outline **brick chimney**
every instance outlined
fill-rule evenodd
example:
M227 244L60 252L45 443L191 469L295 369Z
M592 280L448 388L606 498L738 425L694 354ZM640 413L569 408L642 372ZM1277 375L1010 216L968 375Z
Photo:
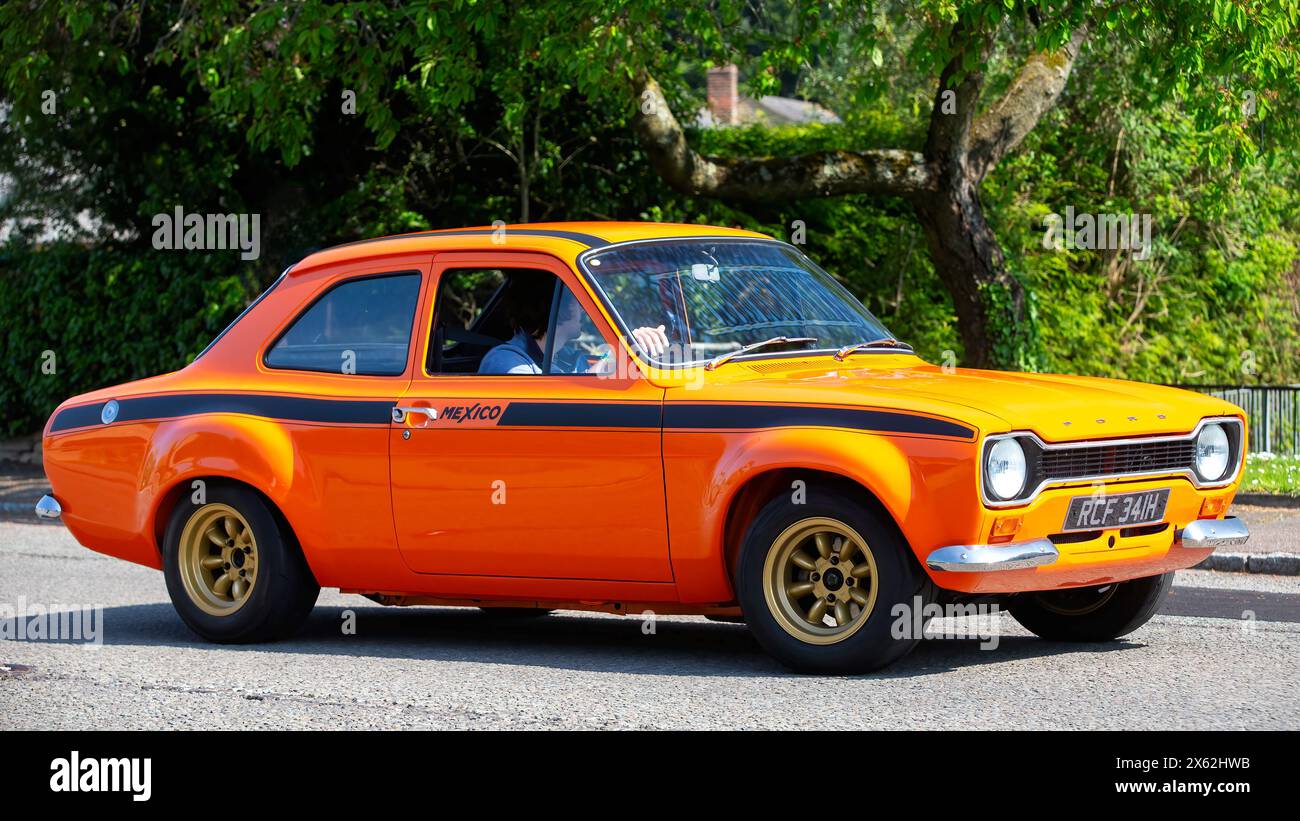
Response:
M732 64L707 70L707 103L714 122L720 125L735 125L738 121L738 69Z

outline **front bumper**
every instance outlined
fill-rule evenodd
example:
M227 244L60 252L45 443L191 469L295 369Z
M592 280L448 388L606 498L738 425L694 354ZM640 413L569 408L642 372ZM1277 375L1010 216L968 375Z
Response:
M1213 548L1243 545L1249 540L1249 532L1244 522L1234 516L1219 520L1198 520L1191 523L1179 532L1175 540L1175 546L1194 548Z
M1059 555L1055 545L1049 539L1039 539L1031 541L998 545L955 545L938 549L929 554L925 563L931 570L958 572L979 572L1024 569L1055 563Z
M936 549L926 556L926 567L936 573L935 580L943 588L975 593L1018 592L1100 584L1159 574L1196 565L1217 548L1246 544L1249 538L1248 528L1240 519L1230 517L1220 520L1196 520L1181 528L1173 528L1172 537L1166 529L1163 545L1139 538L1133 541L1143 543L1112 550L1072 550L1076 545L1064 544L1059 546L1046 538L1004 544L954 545Z

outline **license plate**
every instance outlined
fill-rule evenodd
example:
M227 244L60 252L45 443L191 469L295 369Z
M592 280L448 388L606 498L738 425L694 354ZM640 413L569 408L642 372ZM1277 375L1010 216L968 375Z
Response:
M1064 525L1064 531L1111 529L1157 523L1163 520L1169 493L1168 488L1123 494L1098 494L1074 497L1070 503Z

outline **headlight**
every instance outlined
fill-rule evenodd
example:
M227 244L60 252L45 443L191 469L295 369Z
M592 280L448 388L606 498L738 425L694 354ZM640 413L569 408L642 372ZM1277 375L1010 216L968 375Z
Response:
M987 485L992 495L1001 500L1009 500L1019 495L1024 488L1026 477L1026 461L1023 447L1014 439L1009 438L999 440L989 449L986 464L986 475Z
M1203 427L1196 440L1195 469L1204 481L1215 481L1224 477L1230 463L1230 447L1228 435L1221 424L1210 424Z

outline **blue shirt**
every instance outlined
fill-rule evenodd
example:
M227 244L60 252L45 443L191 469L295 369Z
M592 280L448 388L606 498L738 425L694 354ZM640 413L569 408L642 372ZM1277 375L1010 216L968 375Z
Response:
M510 340L491 349L481 361L478 370L478 374L541 374L542 352L536 341L520 329Z

